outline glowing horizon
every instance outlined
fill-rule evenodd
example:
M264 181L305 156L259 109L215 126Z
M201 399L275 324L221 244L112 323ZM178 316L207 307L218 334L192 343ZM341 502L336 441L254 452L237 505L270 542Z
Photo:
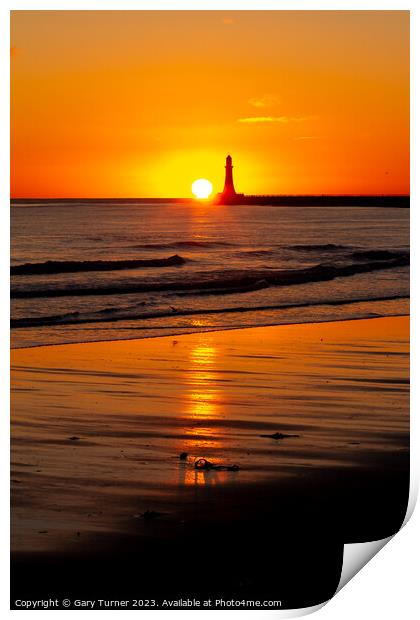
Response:
M16 198L189 197L194 179L211 179L214 194L223 190L225 154L233 154L235 185L238 192L269 195L374 194L409 194L409 11L13 11L11 19L11 195Z

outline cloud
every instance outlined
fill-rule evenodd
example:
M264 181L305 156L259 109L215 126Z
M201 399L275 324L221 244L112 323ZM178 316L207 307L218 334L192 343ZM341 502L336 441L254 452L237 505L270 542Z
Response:
M284 116L276 117L264 116L260 116L258 117L250 117L240 118L239 117L238 122L243 123L270 123L274 122L287 123L288 121L288 117Z
M282 123L297 122L301 122L308 119L308 117L299 117L277 116L278 117L270 116L260 116L256 117L251 117L239 118L237 122L244 123Z
M259 97L254 97L248 100L251 105L258 108L262 108L271 107L277 105L279 102L278 98L275 95L265 94Z

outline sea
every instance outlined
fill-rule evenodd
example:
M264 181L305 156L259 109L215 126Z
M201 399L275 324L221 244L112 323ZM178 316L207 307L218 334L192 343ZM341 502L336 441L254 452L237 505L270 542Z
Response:
M195 202L178 204L167 202L79 201L13 202L11 210L11 343L14 348L84 342L144 338L187 333L281 324L317 322L409 314L409 209L391 207L214 205Z

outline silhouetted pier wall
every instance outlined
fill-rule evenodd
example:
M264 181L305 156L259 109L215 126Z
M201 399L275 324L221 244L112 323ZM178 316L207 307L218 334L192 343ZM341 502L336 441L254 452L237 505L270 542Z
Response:
M408 208L410 204L410 196L404 195L380 196L344 195L251 195L239 195L238 204L245 205L297 206L343 206L382 207ZM192 198L60 198L33 198L15 198L10 200L12 205L36 205L40 203L45 204L88 204L92 203L109 204L157 204L161 203L180 204L188 204L196 201Z
M245 195L242 200L242 204L253 205L298 206L367 206L408 208L410 205L410 196L379 196L367 195L369 196L357 195L353 196L349 195L301 195L282 195L276 196L264 195Z

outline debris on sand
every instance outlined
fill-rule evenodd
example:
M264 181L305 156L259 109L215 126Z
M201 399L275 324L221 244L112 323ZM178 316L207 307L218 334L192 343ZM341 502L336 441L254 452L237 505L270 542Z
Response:
M294 434L287 434L276 432L277 433L269 434L264 434L259 436L261 437L265 437L274 439L278 440L279 439L291 438L296 437L300 437L300 435Z
M186 460L188 456L188 453L187 452L183 452L179 455L179 459L182 460Z
M140 517L149 520L157 518L162 516L166 513L162 513L157 511L150 510L146 510L144 513L140 513L140 515L136 515L136 517Z
M229 466L217 465L206 459L202 457L195 459L194 465L195 469L209 471L207 470L230 471L239 471L240 467L236 464Z
M195 469L203 470L207 470L214 469L215 465L206 459L204 458L199 458L195 460L194 465Z

